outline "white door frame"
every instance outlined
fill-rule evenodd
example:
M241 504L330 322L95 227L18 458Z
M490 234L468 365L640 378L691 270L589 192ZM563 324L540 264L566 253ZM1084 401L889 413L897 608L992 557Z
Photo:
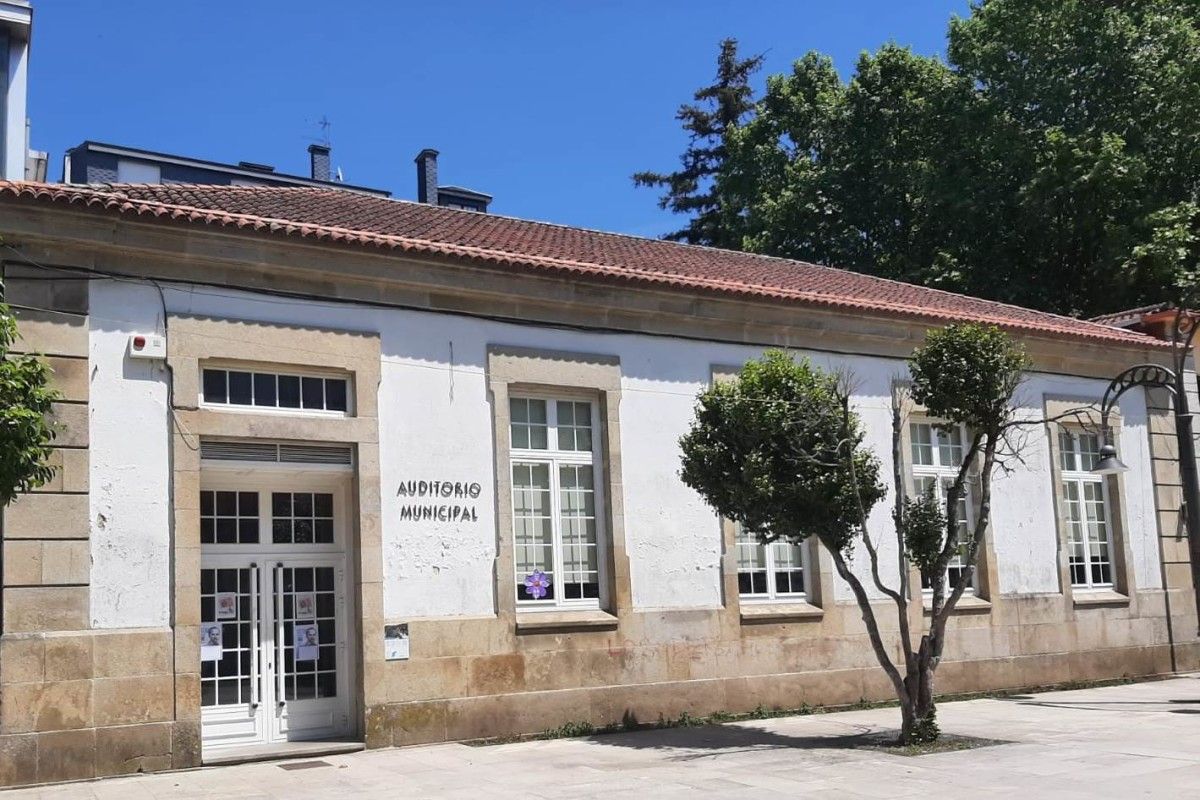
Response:
M357 660L358 620L353 552L357 538L352 524L357 517L353 507L353 468L300 465L218 463L202 462L200 491L258 492L259 543L255 544L201 544L201 569L250 569L250 581L257 574L258 590L254 601L257 624L250 626L259 654L250 656L253 695L258 707L246 703L201 709L201 737L204 750L286 743L296 711L332 715L333 722L324 733L300 738L339 738L358 734ZM315 711L308 703L322 703L322 699L280 702L279 692L283 670L278 635L283 626L277 616L276 598L281 596L282 587L275 585L280 569L306 566L332 567L335 571L338 676L336 705ZM273 491L333 493L334 497L334 542L330 544L273 544L271 497Z

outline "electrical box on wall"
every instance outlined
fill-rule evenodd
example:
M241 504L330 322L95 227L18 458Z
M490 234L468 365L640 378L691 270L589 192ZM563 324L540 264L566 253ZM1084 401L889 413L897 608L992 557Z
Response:
M150 359L166 359L166 341L165 336L157 334L135 334L130 336L129 353L131 358Z

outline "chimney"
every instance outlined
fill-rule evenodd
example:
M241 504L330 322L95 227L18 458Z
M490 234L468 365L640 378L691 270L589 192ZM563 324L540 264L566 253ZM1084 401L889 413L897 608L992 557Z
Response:
M415 160L417 167L417 198L418 202L438 205L437 150L426 148L419 153Z
M310 175L313 180L324 181L330 181L330 146L319 144L312 144L307 148L310 155Z

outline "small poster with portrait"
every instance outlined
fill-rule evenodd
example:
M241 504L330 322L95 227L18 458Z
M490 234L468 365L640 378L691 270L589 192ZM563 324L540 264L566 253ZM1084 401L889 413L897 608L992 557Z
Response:
M409 627L407 623L385 626L385 660L406 660L410 658L409 635Z
M224 592L215 595L216 618L220 620L231 619L237 619L237 594L233 592Z
M317 624L296 624L294 628L293 643L296 661L316 661L319 656L319 632Z
M201 661L220 661L222 657L223 645L222 624L214 622L201 624Z
M316 617L316 607L315 594L310 592L308 593L297 593L295 596L295 617L298 619L310 619Z

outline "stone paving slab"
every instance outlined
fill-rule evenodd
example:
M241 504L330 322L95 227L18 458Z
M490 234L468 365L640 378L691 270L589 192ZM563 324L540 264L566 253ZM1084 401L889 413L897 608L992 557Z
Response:
M741 722L725 725L480 747L449 744L321 757L327 766L286 771L276 761L0 792L0 800L160 800L356 798L520 799L568 796L575 798L694 798L835 797L839 800L932 797L1080 800L1143 798L1200 798L1200 674L1156 682L943 704L939 709L941 727L946 733L1004 740L1007 744L915 757L854 748L858 736L896 728L899 712L889 708Z

